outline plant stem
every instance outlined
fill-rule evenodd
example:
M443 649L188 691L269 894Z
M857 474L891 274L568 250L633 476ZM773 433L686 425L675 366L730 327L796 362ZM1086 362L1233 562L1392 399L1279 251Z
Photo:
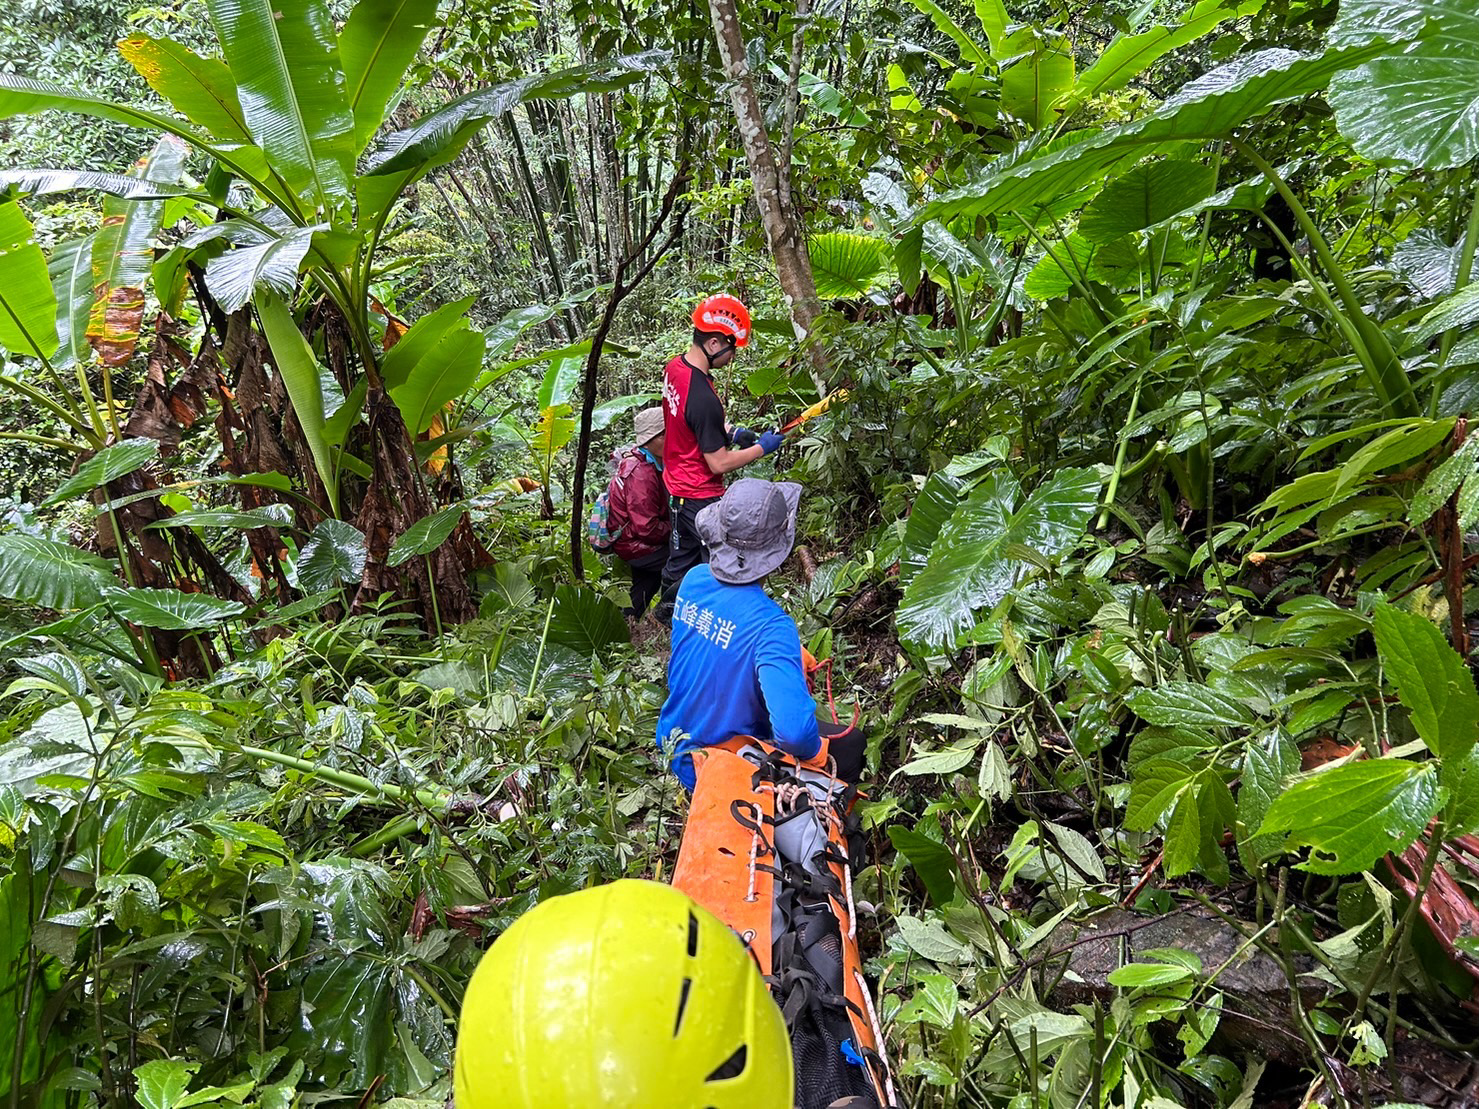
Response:
M531 698L537 683L540 665L541 665L553 612L555 598L551 596L544 625L535 661L531 673L529 685L526 692L526 699Z
M1476 251L1479 247L1479 192L1476 192L1462 241L1456 274L1454 292L1462 291L1470 283ZM1458 329L1452 327L1442 335L1438 356L1438 365L1441 370L1446 364L1452 348L1458 337ZM1435 387L1429 401L1429 416L1435 416L1437 403L1443 390Z
M1138 411L1138 406L1144 379L1143 373L1136 381L1128 414L1122 429L1113 468L1105 498L1095 528L1100 531L1106 527L1111 506L1115 500L1119 483L1123 474L1125 458L1127 453L1130 427L1134 424Z
M1367 315L1349 279L1306 209L1277 171L1243 140L1233 139L1233 143L1273 185L1288 205L1296 221L1308 239L1321 267L1336 291L1348 314L1343 320L1359 340L1355 345L1376 392L1391 415L1410 416L1418 415L1418 407L1406 373L1382 328Z

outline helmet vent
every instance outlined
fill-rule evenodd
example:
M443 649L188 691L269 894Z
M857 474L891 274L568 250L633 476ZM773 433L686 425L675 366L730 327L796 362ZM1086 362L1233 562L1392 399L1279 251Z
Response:
M682 984L679 1003L677 1011L673 1033L674 1039L678 1036L682 1023L692 986L692 979L685 977Z
M741 1044L728 1059L711 1073L706 1079L705 1083L711 1083L739 1077L745 1071L747 1063L747 1046Z
M687 951L689 958L697 957L699 938L699 921L691 911L688 915L688 934Z

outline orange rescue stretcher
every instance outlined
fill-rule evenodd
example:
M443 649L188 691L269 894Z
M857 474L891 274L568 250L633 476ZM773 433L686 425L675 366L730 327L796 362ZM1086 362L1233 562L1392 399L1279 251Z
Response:
M854 809L857 788L835 777L835 768L805 764L752 737L737 736L722 744L692 751L697 779L673 883L729 925L750 949L788 1023L795 1060L797 1109L895 1109L898 1105L877 1013L859 955L853 874L863 863L863 839Z

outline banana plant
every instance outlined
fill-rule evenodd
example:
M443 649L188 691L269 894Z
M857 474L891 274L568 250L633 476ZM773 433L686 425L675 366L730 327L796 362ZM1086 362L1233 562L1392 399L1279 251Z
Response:
M0 274L26 273L0 296L0 346L36 365L49 388L16 373L2 383L48 401L46 409L92 449L122 437L116 397L91 397L86 367L121 365L134 351L150 279L161 305L174 302L185 270L201 271L215 348L238 354L228 378L265 378L267 361L291 401L291 420L244 411L241 457L303 460L304 531L322 516L344 518L372 538L368 593L416 591L415 576L392 572L384 560L392 539L438 508L416 461L414 439L428 431L445 405L470 387L482 369L484 338L465 322L466 301L411 328L404 354L376 341L370 319L376 251L402 195L427 174L455 159L479 129L527 101L617 90L643 78L667 57L659 50L521 77L459 97L399 130L386 128L387 110L437 16L437 0L361 0L338 32L324 0L209 0L207 7L221 54L205 57L176 42L134 33L118 49L171 110L157 112L13 74L0 75L0 119L54 110L118 122L169 136L145 172L129 177L46 167L0 173L0 186L24 194L85 187L106 193L105 225L88 247L74 246L51 260L63 298L37 278L40 257L17 204L0 205ZM190 195L207 215L200 228L154 264L164 195ZM188 149L208 165L200 184L181 185L179 170ZM266 345L239 342L247 309L253 309ZM59 366L77 366L77 390L56 389ZM84 287L94 294L84 317L77 302ZM442 576L463 576L464 566L439 566ZM265 396L265 390L236 390L236 399ZM53 315L66 316L60 342Z

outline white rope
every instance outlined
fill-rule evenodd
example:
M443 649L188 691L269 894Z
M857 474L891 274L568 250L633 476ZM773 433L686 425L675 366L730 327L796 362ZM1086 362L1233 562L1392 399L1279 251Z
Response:
M759 900L756 889L757 879L757 861L761 837L759 827L762 813L757 805L751 804L751 812L755 820L756 827L753 831L748 863L749 877L748 891L745 900L748 904Z
M849 863L843 862L843 868L845 896L848 915L848 929L847 936L849 940L856 940L856 912L853 897L851 867Z
M882 1031L867 984L860 971L854 969L853 974L860 991L872 1028L878 1054L882 1063L887 1103L891 1107L897 1104L896 1097L891 1077L891 1066L888 1060Z

